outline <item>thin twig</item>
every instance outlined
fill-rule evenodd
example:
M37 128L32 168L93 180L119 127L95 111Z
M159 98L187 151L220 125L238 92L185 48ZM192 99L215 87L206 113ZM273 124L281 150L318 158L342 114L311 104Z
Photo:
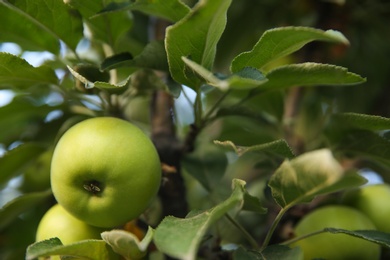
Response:
M249 234L245 228L228 214L225 214L226 218L238 229L239 229L246 239L251 245L253 249L257 250L259 248L257 243L255 239Z
M265 249L268 245L274 232L282 218L286 212L287 210L287 208L282 208L277 215L274 220L265 238L262 246L260 250L261 251Z

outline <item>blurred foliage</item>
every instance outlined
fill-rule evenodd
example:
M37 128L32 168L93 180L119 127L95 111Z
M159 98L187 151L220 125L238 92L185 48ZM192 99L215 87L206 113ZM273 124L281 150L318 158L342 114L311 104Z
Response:
M282 26L307 26L325 30L332 29L340 31L350 42L350 46L317 41L309 43L298 51L274 61L261 71L264 75L282 65L306 62L317 62L342 66L368 80L359 85L340 88L318 85L314 88L296 87L267 91L230 89L227 93L207 85L185 65L181 72L168 70L169 50L176 41L172 38L170 47L163 46L164 27L181 20L191 9L173 0L180 13L165 9L156 10L143 5L146 1L136 1L139 5L131 5L134 1L123 1L125 5L118 5L117 1L72 0L68 1L0 1L0 97L10 95L10 101L0 106L0 219L8 217L0 229L0 259L22 259L28 246L34 242L35 230L42 215L55 202L49 191L50 156L57 140L72 125L89 117L102 116L116 116L131 121L148 133L153 133L150 111L157 90L175 97L174 126L181 143L195 153L183 155L182 165L190 209L204 210L224 201L231 193L231 180L237 177L248 182L248 191L252 188L263 205L273 205L267 181L287 156L281 152L288 151L297 155L325 147L330 148L344 166L359 169L368 168L377 172L386 182L390 182L390 122L390 78L389 74L390 62L390 3L385 0L233 0L227 11L226 29L222 30L223 18L215 26L211 10L199 13L210 20L198 19L217 31L204 41L216 44L200 50L201 54L215 48L216 56L202 62L197 61L197 54L189 58L198 63L190 69L205 72L201 68L213 71L220 82L225 82L233 59L242 52L250 51L266 30ZM261 227L270 221L265 217L249 212L238 216L239 221L255 238L264 239L265 231ZM232 141L234 149L261 150L241 156L210 143L214 140ZM230 222L224 222L227 228L223 231L215 224L215 232L223 234L221 240L243 240L241 236L230 236L236 229ZM44 51L52 55L39 66L33 66L23 59L33 52L38 60ZM199 86L182 87L179 81L189 75L195 78L187 83L196 82ZM6 53L9 42L18 45L15 55ZM183 35L189 30L185 27L170 31L171 35ZM272 146L275 140L285 140L282 147ZM191 7L196 6L196 0L181 1ZM35 209L19 201L34 201ZM195 34L179 39L190 42ZM181 55L181 41L175 49ZM216 12L223 8L215 4ZM20 205L16 210L8 205ZM183 72L185 77L174 77ZM235 206L229 205L224 212Z

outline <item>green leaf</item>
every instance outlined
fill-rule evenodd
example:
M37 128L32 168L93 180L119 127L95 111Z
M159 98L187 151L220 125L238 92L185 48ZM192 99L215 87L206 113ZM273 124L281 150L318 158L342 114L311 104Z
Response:
M234 142L228 141L217 141L219 140L214 141L215 144L231 149L239 156L241 156L246 153L250 152L265 153L271 153L277 155L279 155L285 158L292 158L295 156L292 151L291 149L285 140L280 139L275 141L263 144L256 145L250 146L238 146L233 143Z
M118 253L126 259L140 259L144 257L147 253L147 249L152 240L154 234L154 230L150 227L149 227L148 231L142 241L141 241L133 234L124 230L114 230L103 232L101 235L104 241L105 241L112 247L114 252Z
M103 61L101 65L101 69L108 70L123 67L128 67L145 68L159 70L168 70L167 59L163 41L153 41L148 44L143 50L140 54L133 58L133 56L129 53L121 53L107 58Z
M7 53L0 53L0 88L16 88L25 89L35 85L44 84L58 84L58 79L54 71L49 67L44 65L39 67L35 67L31 65L25 60L21 58L11 54Z
M31 128L38 129L43 125L44 120L48 113L61 107L57 106L51 106L45 105L37 106L25 100L22 95L22 97L15 97L13 101L7 105L0 108L0 139L3 144L8 145L16 140L20 140L21 136L30 136L34 134L31 130Z
M120 37L124 36L124 34L130 30L133 24L132 18L125 12L112 12L104 13L104 15L95 16L100 12L102 8L102 1L90 0L67 0L66 2L71 6L79 11L83 18L91 33L94 40L99 40L109 44L113 49L117 43Z
M365 82L365 79L356 74L349 72L346 68L333 65L308 62L305 63L288 65L282 66L270 71L265 77L269 80L260 86L263 89L281 89L296 86L304 86L327 85L331 86L336 85L352 85Z
M390 118L378 116L364 114L352 113L341 113L339 114L334 114L331 119L333 127L338 127L344 129L363 129L372 131L376 131L389 130L390 128Z
M241 70L246 67L253 67L261 70L265 66L269 63L298 50L308 43L316 40L340 43L349 44L348 40L339 32L332 30L324 31L317 29L306 27L283 27L275 29L267 30L262 36L251 51L242 53L234 59L231 65L231 71L236 72Z
M358 156L372 161L377 164L390 168L390 140L382 135L384 131L388 131L390 128L390 119L384 117L362 114L350 113L333 114L325 132L329 141L333 143L337 150L349 155Z
M52 35L66 44L70 49L75 50L79 41L83 35L83 28L81 18L78 14L69 8L63 1L51 0L38 0L34 1L14 0L9 1L2 1L1 4L5 5L9 8L8 12L16 13L25 17L28 18L29 22L40 26L43 31ZM57 41L56 48L59 49L59 41ZM58 53L58 49L57 51L53 53Z
M230 89L251 89L257 87L262 84L266 82L267 80L260 72L256 70L252 70L249 68L245 68L245 71L240 74L238 73L230 76L225 79L220 79L211 72L205 68L193 61L183 56L182 59L186 65L190 68L196 73L204 80L206 84L218 88L222 91L226 91ZM250 70L250 73L247 71Z
M122 52L124 53L119 53L112 56L108 57L104 59L100 66L101 70L109 70L118 68L122 67L131 66L129 67L134 66L136 67L133 60L134 58L132 54L128 52ZM130 63L129 64L129 65L126 64Z
M107 5L103 10L99 12L99 14L109 12L113 12L127 10L136 10L144 13L150 15L166 19L172 22L175 22L181 19L190 11L189 7L178 0L156 0L152 1L148 0L137 0L133 3L119 3L113 2Z
M202 185L206 190L211 191L214 186L218 185L225 172L228 162L225 153L218 149L211 147L207 147L204 149L200 149L193 153L185 157L182 163L185 170L202 184Z
M108 89L121 88L127 86L130 80L130 76L125 80L116 84L109 84L111 83L97 81L93 82L90 81L82 75L77 72L74 70L69 66L67 66L68 69L75 78L84 84L86 89L96 88L103 89Z
M47 251L49 248L49 250L54 247L61 246L63 245L60 239L56 237L55 238L51 238L43 241L40 241L31 245L27 248L27 252L26 257L27 259L29 254L39 254L43 251Z
M337 149L348 154L365 158L371 160L375 163L381 164L390 170L390 142L388 139L384 138L373 132L365 130L353 130L355 131L350 131L336 140Z
M30 193L20 196L4 205L4 207L0 209L0 231L6 227L16 218L21 214L36 206L40 204L45 200L51 195L52 195L51 191L46 191L42 192L38 192Z
M380 245L383 246L390 248L390 233L387 233L375 230L362 230L352 231L343 229L333 228L325 228L324 231L329 232L335 234L346 234L355 237L361 238Z
M76 65L73 69L79 74L83 76L85 78L92 82L97 81L102 81L104 82L109 81L110 77L109 73L104 71L101 71L98 66L91 64L85 63L87 64L80 64Z
M300 203L309 202L317 196L337 191L346 188L359 186L367 182L364 178L354 173L345 174L343 168L333 156L330 150L326 149L322 149L303 154L289 161L287 160L281 165L271 177L269 183L272 193L274 199L282 208L287 209Z
M13 42L19 45L22 49L32 51L48 51L55 54L59 53L60 46L57 38L56 38L51 34L41 29L43 28L37 24L31 22L31 20L22 14L13 11L4 5L4 1L0 1L0 24L2 25L0 28L0 42Z
M188 15L175 24L167 28L165 41L165 45L168 57L169 68L172 76L177 82L188 86L194 89L200 87L201 81L191 72L186 71L186 66L182 59L183 56L188 57L193 61L199 64L209 71L213 65L216 52L216 46L225 27L226 23L226 12L231 3L231 0L200 0Z
M238 206L242 205L244 197L244 188L245 182L241 180L235 179L233 181L233 191L230 197L213 208L199 214L193 215L190 217L182 219L171 216L166 217L160 224L155 231L154 241L158 249L169 256L181 259L191 260L196 258L197 251L205 233L212 224L219 219L230 210Z
M236 260L246 259L247 260L299 260L303 260L303 253L299 247L291 248L287 246L279 245L271 245L260 252L252 250L248 250L240 247L233 253L233 259Z
M261 203L260 199L251 195L245 190L244 195L244 203L242 209L243 210L254 212L260 214L266 214L267 212L267 208L264 208Z
M7 152L4 156L0 158L1 171L0 178L0 185L3 185L9 180L13 177L22 169L27 165L37 158L39 155L45 151L45 147L43 145L34 143L26 143L19 146Z
M31 245L27 248L26 257L27 260L32 260L39 257L45 257L53 255L62 255L78 257L84 258L88 259L101 260L113 259L108 245L102 240L85 240L64 246L58 238L48 239L49 240L40 241Z

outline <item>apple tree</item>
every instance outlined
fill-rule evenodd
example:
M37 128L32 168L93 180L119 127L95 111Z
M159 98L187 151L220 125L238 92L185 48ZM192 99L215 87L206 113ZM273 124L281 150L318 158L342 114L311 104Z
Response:
M367 256L388 260L390 243L389 223L382 223L390 209L390 108L388 104L390 56L389 5L386 1L230 0L119 0L0 0L0 259L34 259L59 255L95 259L296 259ZM61 158L61 167L52 166L53 153L61 137L81 121L101 117L115 117L129 122L148 136L158 154L161 176L158 193L142 214L118 226L106 224L100 235L66 243L59 234L47 239L37 239L36 233L41 219L57 202L52 191L51 169L65 169L74 163L81 166L90 154L86 152ZM105 146L95 164L106 162L113 168L131 168L132 158L117 161L128 150L142 158L136 172L142 179L142 169L151 163L150 153L131 145L125 148L107 145L107 141L117 137L115 126L106 125ZM125 179L112 189L138 189L142 192L150 188L130 183L130 178ZM82 187L98 197L101 187L93 183ZM94 135L100 128L90 127L90 138L96 147L102 142ZM329 256L329 240L345 243ZM366 187L376 189L375 178L381 182L376 192L365 192ZM330 216L323 213L328 206L335 210ZM89 230L80 219L71 221ZM76 193L64 192L63 197L80 196ZM132 211L130 202L121 213ZM376 201L366 208L364 201ZM75 139L74 147L83 142Z

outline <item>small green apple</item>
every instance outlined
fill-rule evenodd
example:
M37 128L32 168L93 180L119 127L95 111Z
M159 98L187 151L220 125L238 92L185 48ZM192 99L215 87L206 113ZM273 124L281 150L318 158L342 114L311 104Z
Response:
M49 149L40 155L25 171L23 177L23 182L20 188L23 192L30 192L46 190L50 188L50 166L52 155L52 149Z
M379 184L365 186L356 190L348 191L345 195L343 199L344 203L353 207L359 210L368 216L376 226L378 230L385 232L390 232L390 185L385 183Z
M79 219L91 225L101 227L113 227L121 225L139 216L148 206L155 197L159 189L161 178L161 166L158 154L151 140L138 128L125 120L109 117L98 117L83 121L73 126L62 136L57 144L53 155L51 167L51 186L56 199L66 210Z
M351 259L356 260L372 260L379 259L380 255L380 246L371 242L344 234L321 233L298 241L291 246L300 246L304 253L304 259L312 259L316 258L320 259L345 260ZM327 227L338 228L349 230L374 230L375 226L367 216L355 209L349 207L336 205L330 205L315 210L307 215L299 222L295 228L295 235L300 236L322 230Z
M74 217L70 214L60 205L56 204L47 211L39 223L36 235L36 241L39 241L55 237L58 237L64 245L70 244L76 242L83 240L90 239L101 239L100 235L104 230L101 228L91 226L81 221Z

